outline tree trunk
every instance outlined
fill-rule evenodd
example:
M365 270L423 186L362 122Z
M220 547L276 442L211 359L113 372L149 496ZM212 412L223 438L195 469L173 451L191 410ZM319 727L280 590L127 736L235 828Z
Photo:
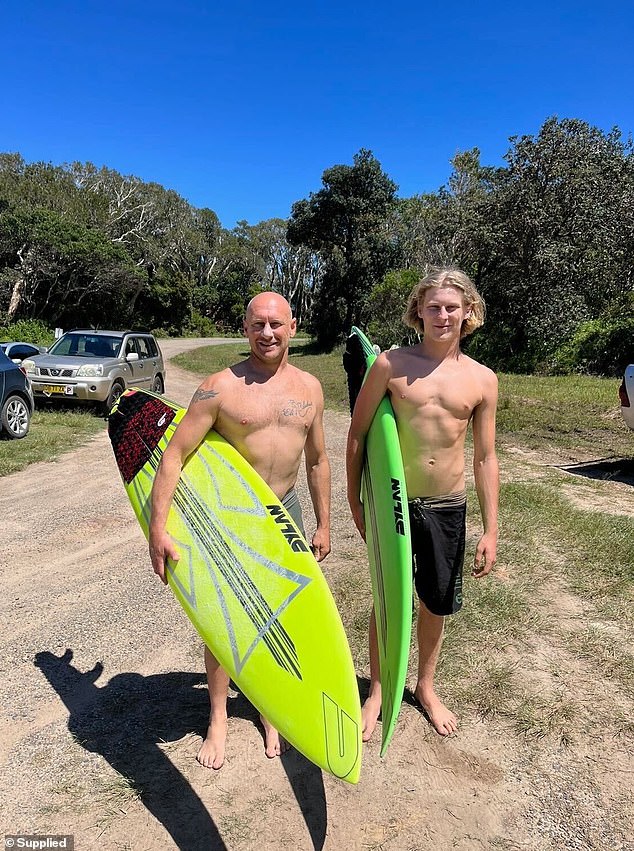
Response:
M145 288L147 283L151 280L152 275L149 268L147 281L142 279L136 285L128 304L128 314L131 320L136 309L136 305L139 297Z
M8 309L7 312L7 323L12 322L14 317L16 314L21 303L25 284L25 278L21 276L17 278L13 287Z

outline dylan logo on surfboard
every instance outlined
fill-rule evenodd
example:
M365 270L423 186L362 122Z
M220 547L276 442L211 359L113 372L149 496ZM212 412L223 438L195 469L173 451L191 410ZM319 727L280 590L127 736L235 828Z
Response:
M300 534L295 528L288 517L280 506L272 505L267 505L266 508L277 524L281 526L281 531L294 552L308 552L308 548Z
M394 509L395 529L398 534L405 535L405 531L401 493L401 485L397 478L391 478L392 494L394 505Z

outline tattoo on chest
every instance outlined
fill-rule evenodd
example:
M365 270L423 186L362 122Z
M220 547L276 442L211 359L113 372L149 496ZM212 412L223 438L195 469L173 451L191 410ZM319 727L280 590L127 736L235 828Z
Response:
M306 417L312 408L314 403L304 400L296 400L290 399L282 410L282 415L288 417Z
M213 390L205 391L198 389L194 394L192 398L192 402L196 402L216 397L218 395L218 391Z

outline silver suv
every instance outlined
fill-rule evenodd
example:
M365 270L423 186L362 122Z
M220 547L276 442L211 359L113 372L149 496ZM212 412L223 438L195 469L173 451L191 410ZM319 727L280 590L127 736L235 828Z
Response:
M46 354L38 355L25 360L22 365L30 378L35 398L52 400L59 399L96 403L104 413L108 413L121 393L130 386L153 390L161 395L164 391L165 370L162 355L154 336L145 332L94 330L75 329L66 333L55 342Z

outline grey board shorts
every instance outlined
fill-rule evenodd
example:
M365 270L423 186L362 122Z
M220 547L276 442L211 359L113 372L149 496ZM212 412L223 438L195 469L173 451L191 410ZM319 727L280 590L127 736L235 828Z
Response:
M304 537L306 537L303 522L302 508L295 488L291 488L282 499L281 502L283 506L291 517L301 532Z

